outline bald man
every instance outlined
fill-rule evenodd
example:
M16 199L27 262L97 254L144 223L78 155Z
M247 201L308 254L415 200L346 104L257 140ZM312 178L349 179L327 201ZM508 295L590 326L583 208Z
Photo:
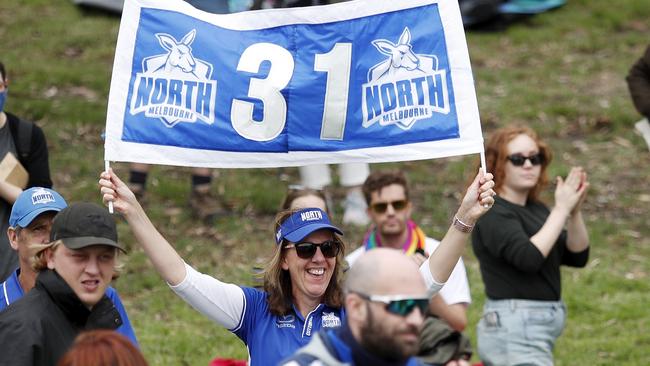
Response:
M288 366L311 365L422 365L414 356L418 349L418 338L430 298L422 276L413 260L399 251L383 248L378 248L362 255L348 272L345 287L346 295L345 300L346 320L340 328L319 333L309 344L298 350L295 355L280 364Z

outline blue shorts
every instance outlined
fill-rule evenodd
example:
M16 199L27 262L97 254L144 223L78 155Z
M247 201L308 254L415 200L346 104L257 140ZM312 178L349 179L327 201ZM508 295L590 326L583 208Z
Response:
M555 342L562 332L565 325L567 312L565 304L561 301L511 300L488 300L484 306L483 316L477 325L478 353L485 366L525 365L546 366L553 366L553 350Z

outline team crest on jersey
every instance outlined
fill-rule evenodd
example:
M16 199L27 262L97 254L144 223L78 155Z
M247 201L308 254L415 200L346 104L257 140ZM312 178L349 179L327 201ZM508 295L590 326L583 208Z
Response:
M363 127L367 128L378 122L382 126L395 125L404 130L408 130L419 120L432 117L434 113L448 114L450 110L446 76L446 70L438 70L438 57L434 55L418 54L414 52L411 43L411 34L409 28L405 27L396 44L386 39L377 39L371 42L379 52L387 56L385 60L370 68L367 75L367 83L363 84L363 101L362 105L363 117Z
M35 190L31 197L32 203L33 205L40 204L45 204L51 202L55 202L55 198L54 198L53 194L42 188L40 189Z
M341 326L341 322L340 318L336 314L332 312L328 313L329 312L323 312L322 318L322 322L321 327L326 328L332 328L339 327Z
M196 30L194 29L184 35L179 42L171 34L161 33L155 34L161 47L167 52L144 58L142 62L142 72L136 74L130 105L130 114L135 115L143 112L146 117L158 118L168 127L172 127L181 122L195 123L198 119L208 124L214 123L217 82L211 79L214 66L193 56L191 45L196 37Z

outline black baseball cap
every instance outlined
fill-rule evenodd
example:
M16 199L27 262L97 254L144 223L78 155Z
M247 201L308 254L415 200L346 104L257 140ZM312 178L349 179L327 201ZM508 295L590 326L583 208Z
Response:
M105 208L93 203L82 202L72 204L58 213L53 220L50 236L51 241L61 240L66 247L70 249L79 249L90 246L97 245L105 245L112 246L119 249L124 252L126 251L118 242L118 235L115 221L110 213Z

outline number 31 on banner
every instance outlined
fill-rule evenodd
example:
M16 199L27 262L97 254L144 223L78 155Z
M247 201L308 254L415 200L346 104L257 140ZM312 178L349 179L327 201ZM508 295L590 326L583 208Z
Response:
M233 127L241 136L254 141L270 141L277 137L283 129L286 123L287 104L281 92L288 84L292 77L295 63L292 54L281 46L269 43L258 43L250 46L243 52L236 70L258 74L261 63L268 60L272 65L266 78L251 78L248 93L249 97L258 99L263 102L263 117L261 121L253 120L254 103L238 99L233 100L231 112L231 119ZM320 139L325 140L342 140L345 126L347 107L352 47L350 43L337 43L327 54L315 54L314 71L327 73L327 79Z

